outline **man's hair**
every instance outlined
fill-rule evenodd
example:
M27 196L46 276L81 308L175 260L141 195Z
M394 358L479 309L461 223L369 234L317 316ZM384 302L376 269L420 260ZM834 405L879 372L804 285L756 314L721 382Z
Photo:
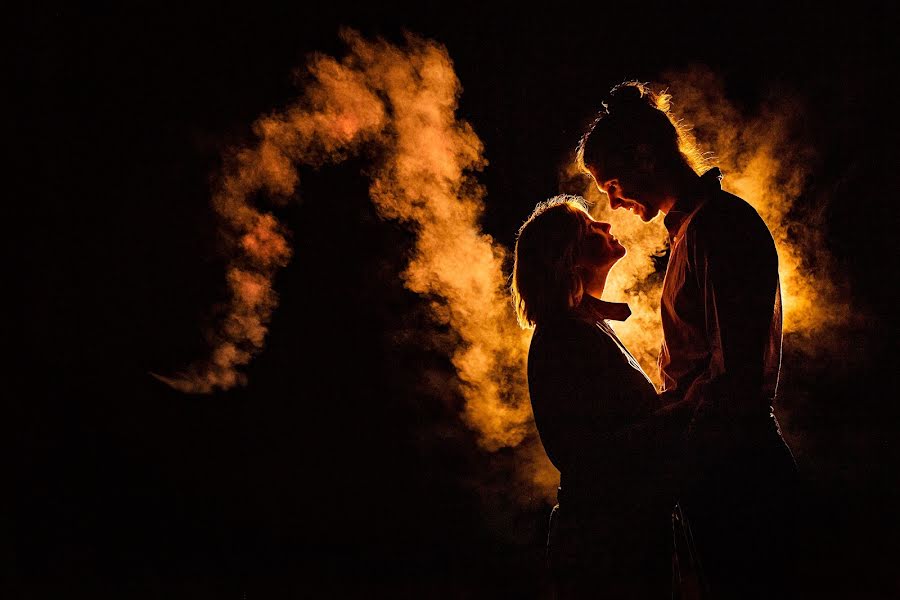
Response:
M705 161L688 129L672 115L670 109L671 95L665 92L657 93L646 84L635 81L626 81L614 87L610 92L608 100L578 144L575 162L582 172L589 173L588 167L593 167L596 173L605 180L635 174L652 177L683 164L698 172L704 171Z
M519 324L524 328L530 328L552 316L561 314L581 301L584 289L582 280L576 269L578 259L587 227L584 219L579 213L587 213L585 200L579 196L560 195L538 204L518 232L516 244L512 280L510 289Z

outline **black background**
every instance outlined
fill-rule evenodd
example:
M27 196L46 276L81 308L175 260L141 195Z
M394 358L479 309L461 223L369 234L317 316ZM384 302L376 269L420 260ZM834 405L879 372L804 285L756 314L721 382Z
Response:
M473 437L458 422L459 398L438 397L423 381L452 375L446 356L405 332L430 329L421 301L398 280L413 238L399 225L378 219L370 202L361 159L302 173L299 198L277 212L293 232L294 259L275 281L281 299L264 352L248 367L249 386L204 397L179 395L149 377L147 371L172 372L204 354L210 307L224 298L225 284L208 193L225 147L248 140L253 119L296 98L292 72L313 51L342 56L341 25L400 42L406 29L445 44L464 88L459 111L484 141L489 165L480 178L488 192L483 228L506 246L534 203L559 192L558 169L609 88L625 78L653 79L666 70L704 63L724 78L729 99L746 108L782 85L806 100L807 143L818 150L806 203L828 198L826 240L859 319L834 354L785 378L804 397L792 416L814 490L808 562L819 576L817 595L880 597L897 588L897 444L895 302L896 107L891 94L897 20L889 4L763 6L757 3L701 6L592 4L534 8L477 3L357 6L327 2L275 10L255 4L164 9L146 2L124 9L77 11L61 6L30 10L8 24L9 97L7 262L15 269L4 288L17 307L7 314L9 457L3 563L18 583L17 597L105 595L130 598L441 597L538 597L546 593L541 555L547 506L528 511L485 495L479 482L494 458L476 449Z

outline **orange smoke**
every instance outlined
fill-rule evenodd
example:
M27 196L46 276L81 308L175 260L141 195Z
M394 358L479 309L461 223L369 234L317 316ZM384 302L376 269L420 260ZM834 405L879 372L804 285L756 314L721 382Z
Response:
M660 215L647 224L629 211L612 210L607 199L592 182L582 193L591 206L591 214L595 219L610 223L612 232L620 239L627 250L626 256L616 264L609 274L604 291L604 299L627 302L632 310L632 316L624 322L614 322L612 326L639 362L646 373L657 385L661 384L657 367L657 360L662 338L662 328L659 314L662 274L658 273L651 257L659 253L664 249L667 234ZM569 177L578 173L572 161L569 168Z
M287 232L274 215L257 205L263 199L281 204L293 197L299 182L297 165L340 161L365 147L375 149L376 163L369 192L381 216L407 224L417 234L412 258L403 275L406 287L430 299L434 320L455 330L458 342L449 351L465 401L463 420L477 433L480 446L490 452L514 447L515 473L521 487L519 498L549 498L559 478L538 442L528 401L525 362L530 333L517 327L502 270L507 251L480 230L484 191L473 175L485 165L481 143L469 124L455 117L460 86L445 48L433 42L409 35L404 47L363 39L353 31L341 33L350 50L343 60L317 55L308 62L308 79L302 97L285 109L263 117L254 124L255 144L229 152L212 199L229 261L227 276L230 293L227 314L211 337L211 354L174 378L159 377L181 391L199 393L231 388L246 381L240 370L263 348L269 319L278 303L272 279L292 256ZM790 229L792 202L801 191L803 172L797 162L801 155L788 145L785 132L792 114L771 106L755 119L746 119L726 101L720 85L706 72L672 74L676 113L690 122L701 145L719 152L714 161L726 172L725 187L750 201L760 212L774 234L780 252L787 332L814 333L830 321L822 298L834 299L834 287L823 272L808 269L810 252L817 248L814 228L807 227L799 237ZM655 365L661 336L658 307L661 278L650 257L663 247L666 233L659 219L647 225L625 212L611 210L592 185L583 194L596 203L594 216L612 223L617 236L625 242L630 253L612 272L606 288L609 298L629 301L634 316L615 327L651 377L657 377Z
M291 253L286 230L272 214L255 206L254 197L261 195L271 201L282 202L293 195L298 184L297 163L322 163L341 158L343 153L352 151L382 129L386 121L385 107L367 82L367 76L359 64L361 56L351 55L342 62L326 57L316 57L307 65L312 82L301 99L284 111L260 118L252 127L258 141L255 146L237 149L231 152L212 198L212 206L218 218L229 264L227 275L230 294L227 313L218 330L212 333L211 356L190 366L185 372L174 378L159 378L183 392L208 393L216 389L228 389L246 381L238 369L248 363L263 347L269 319L277 303L277 295L271 286L275 273L289 261Z
M408 223L417 234L412 259L403 275L407 288L431 299L434 320L450 326L460 338L451 356L465 401L463 420L477 433L480 446L489 451L516 446L514 474L519 481L517 498L529 501L536 495L543 499L555 491L559 476L537 442L527 390L525 366L530 333L519 329L509 297L502 268L507 251L481 230L479 222L483 209L484 190L472 175L485 165L481 143L469 124L454 116L461 88L445 48L413 37L407 55L385 44L378 44L376 54L387 57L392 68L378 81L392 111L384 147L384 158L369 190L381 215Z
M526 482L539 481L541 494L554 490L557 474L537 445L525 378L525 362L530 334L517 326L502 270L506 250L480 229L484 191L472 175L485 165L481 142L469 124L455 117L460 85L447 52L441 45L409 35L405 47L363 39L353 31L341 33L350 50L342 61L318 55L308 63L309 81L301 98L286 109L261 118L255 123L256 145L232 151L212 200L231 263L227 275L231 293L228 314L213 336L211 357L195 364L177 378L159 378L184 392L206 393L245 382L240 370L263 348L268 322L278 302L272 284L275 273L288 262L291 254L287 232L277 219L254 204L259 197L282 203L293 195L298 184L297 165L341 160L367 143L378 157L369 193L381 216L407 224L417 235L413 256L403 276L407 288L429 298L434 319L453 328L460 340L450 351L466 406L462 418L477 433L480 446L489 451L521 445L517 465Z
M413 51L408 57L382 43L378 49L379 56L391 56L390 69L379 82L392 110L389 143L385 148L385 159L371 186L371 195L382 216L410 223L417 233L413 257L403 276L409 289L433 299L435 317L458 332L461 342L451 355L466 401L464 418L480 435L481 445L490 450L517 445L529 433L531 417L523 369L528 336L517 327L506 292L502 270L505 250L480 230L484 191L471 174L485 165L480 141L468 123L457 120L455 113L460 86L445 48L414 38L409 42Z
M786 334L796 334L804 349L813 350L829 337L826 333L830 328L848 318L847 304L833 276L833 262L826 250L821 208L801 211L795 202L804 190L804 183L814 157L811 149L797 143L795 134L803 115L803 106L797 99L785 94L765 102L755 115L745 115L726 99L722 82L709 69L695 68L690 71L668 75L677 104L678 114L693 125L695 135L701 144L714 152L713 162L724 171L723 188L747 200L759 213L771 231L778 249L784 313L784 330Z

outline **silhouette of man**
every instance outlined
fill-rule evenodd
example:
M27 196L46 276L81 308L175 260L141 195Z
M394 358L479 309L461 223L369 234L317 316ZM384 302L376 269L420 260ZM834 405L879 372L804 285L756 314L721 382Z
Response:
M778 598L791 586L789 521L795 496L796 467L772 411L780 368L782 333L782 314L777 252L771 234L757 212L745 201L720 189L721 172L715 167L698 176L692 156L700 156L688 146L668 112L668 96L657 95L641 83L625 82L612 90L608 104L579 144L578 162L608 197L611 208L629 210L646 222L663 213L669 236L670 254L661 297L661 315L664 337L659 363L665 401L689 400L696 407L686 437L683 485L679 504L697 551L705 590L715 597Z

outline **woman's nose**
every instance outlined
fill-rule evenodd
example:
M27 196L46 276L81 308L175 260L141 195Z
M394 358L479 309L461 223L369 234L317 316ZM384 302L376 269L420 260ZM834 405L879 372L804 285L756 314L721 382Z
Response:
M609 233L611 226L609 223L605 222L598 222L599 225L602 231L606 232L604 233Z

